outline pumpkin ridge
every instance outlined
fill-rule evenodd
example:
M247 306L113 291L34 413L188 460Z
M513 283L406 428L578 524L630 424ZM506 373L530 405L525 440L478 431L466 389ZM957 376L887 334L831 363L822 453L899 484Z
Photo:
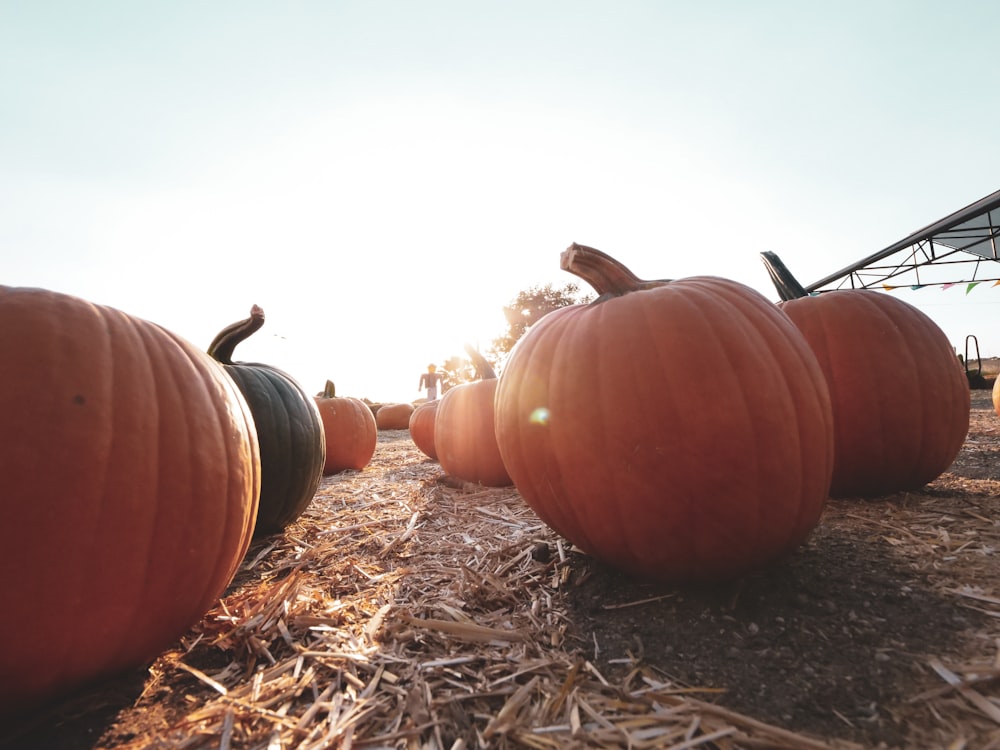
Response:
M767 361L777 362L777 358L759 327L752 324L740 308L728 295L717 290L717 299L727 307L719 312L719 319L710 328L727 323L737 332L738 338L744 342L754 341L754 351L757 367L742 367L743 363L734 358L732 349L723 345L714 337L722 352L722 358L728 367L718 368L724 372L731 372L737 384L743 373L749 370L757 371L765 358L761 350L766 349ZM741 549L741 554L748 554L760 544L762 531L772 519L768 517L759 489L754 495L753 524L747 524L739 536L733 535L729 542L733 547ZM754 413L750 399L760 397L757 393L752 394L734 385L731 392L739 394L741 419L754 445L766 445L769 437ZM755 459L753 463L753 476L745 479L741 484L760 488L765 478L771 479L763 464L766 453L758 450L753 452ZM780 383L784 388L783 397L775 400L783 403L788 396L787 382L780 378ZM748 540L745 536L749 528L753 530L754 538ZM769 379L769 389L776 386L775 379ZM801 468L785 466L789 470ZM708 561L698 560L703 565ZM802 508L803 503L799 503L797 507ZM744 546L748 551L742 553Z
M791 413L783 413L776 418L779 422L790 421L804 410L802 402L791 383L786 369L790 363L774 345L776 337L784 337L789 331L777 331L777 325L772 326L772 316L763 316L751 322L727 292L723 296L729 309L723 316L742 334L737 334L740 339L747 342L753 341L751 348L756 360L752 367L733 359L727 350L727 363L738 381L748 372L759 373L761 365L773 364L773 369L768 378L768 390L778 391L777 397L770 400L777 404L791 406ZM755 452L754 475L750 484L755 487L768 487L765 491L756 491L754 501L754 538L742 542L752 549L763 543L763 530L774 529L775 520L773 511L767 507L767 498L772 488L767 483L773 480L772 472L764 464L766 453L759 450ZM790 431L787 435L790 444L786 446L790 460L785 462L781 478L795 497L802 498L812 494L806 484L804 444L800 431ZM742 394L742 412L754 445L767 445L770 436L761 429L761 423L751 401L759 398L758 394L742 389L734 389ZM783 549L789 537L796 536L809 508L805 502L797 502L794 509L794 515L782 511L779 518L788 518L781 531ZM809 518L814 521L815 513L809 513ZM803 361L799 356L794 363L799 364ZM770 416L770 407L764 410Z
M692 286L684 300L687 309L683 314L699 320L702 330L698 337L702 358L723 363L712 372L712 389L706 389L705 399L713 399L711 391L717 389L726 395L725 435L747 432L755 445L765 444L766 436L751 406L751 394L738 386L743 372L756 369L764 363L760 348L762 344L760 332L750 323L744 311L728 295L727 281L713 278L706 283L706 277L696 277L682 283ZM695 511L685 520L689 523L708 520L715 526L718 534L726 539L724 548L746 554L756 548L756 540L747 540L748 523L737 533L735 529L727 529L723 509L701 508L707 492L702 492L697 501L692 502ZM765 474L762 464L762 451L752 451L754 460L743 468L738 488L727 482L716 489L716 493L733 493L748 486L759 487ZM736 360L734 349L719 339L718 330L740 331L736 338L740 343L741 361ZM747 514L759 520L752 528L759 537L761 527L759 521L764 512L759 491L751 499L753 506ZM692 554L699 567L710 566L720 549L702 549ZM718 467L714 464L726 459L713 457L707 466L702 465L701 470L715 473ZM717 446L719 426L713 421L708 441ZM754 354L754 367L743 367L746 356ZM731 382L719 386L717 379L726 376ZM742 446L734 446L734 453L743 454ZM757 349L752 352L749 343L756 340ZM691 539L697 543L698 537L692 535Z
M651 302L641 308L642 314L641 320L645 327L637 343L640 348L643 341L649 341L658 363L656 370L662 379L660 385L650 397L650 401L661 407L654 413L649 409L642 409L644 420L642 435L662 433L664 423L675 425L680 423L676 394L682 390L676 387L676 375L673 371L673 360L665 353L676 335L689 335L689 332L671 330L676 314L675 305L684 304L685 300L672 294L669 299L664 298L659 306L668 309L656 310ZM660 450L663 454L662 459L669 480L672 484L679 455L685 450L684 440L662 446ZM676 557L691 559L701 557L691 534L675 540L672 546L676 550L680 546L681 550L671 552ZM678 504L683 507L684 515L688 517L695 512L693 500L685 493L680 493L673 486L669 499L661 497L661 502ZM648 381L645 373L636 368L631 368L633 383ZM662 334L657 333L664 328L670 329L671 340L664 344ZM643 351L632 352L636 360L642 359ZM660 312L661 316L653 318L653 312ZM696 306L690 305L688 309L697 311Z
M726 432L750 434L753 445L765 444L768 436L751 405L751 394L738 387L742 372L754 370L767 363L761 351L765 343L760 331L750 323L742 309L728 296L728 289L722 280L712 280L713 288L709 288L697 277L688 281L693 288L684 300L691 311L686 314L700 320L704 329L698 337L706 351L701 352L703 358L724 363L712 371L713 386L726 395ZM697 507L688 519L689 523L708 519L725 539L724 548L740 550L740 554L750 554L758 545L765 512L759 491L744 499L752 501L752 508L744 509L748 516L753 515L757 523L744 525L739 533L726 527L722 510ZM766 474L762 462L765 455L760 451L753 451L754 460L743 468L739 489L727 484L719 487L716 492L732 493L745 487L759 487ZM733 347L727 347L715 332L721 330L735 331L742 356L737 360ZM709 566L719 549L702 549L692 554L699 567ZM753 367L747 367L745 360L751 353L754 357ZM718 377L726 377L731 383L718 384ZM753 529L755 539L747 539L748 529ZM771 358L771 350L767 348L767 359ZM713 470L712 461L705 469ZM736 445L736 452L745 453ZM714 443L718 435L709 438ZM712 433L719 429L713 425Z
M788 316L779 311L779 316L762 316L755 328L772 361L781 363L771 382L771 387L781 387L781 401L791 405L791 414L785 415L783 419L793 419L795 415L807 415L806 424L819 426L828 436L821 501L815 506L800 502L796 506L785 531L786 549L790 539L802 536L815 526L825 504L834 463L832 409L825 377L805 338ZM785 464L788 470L795 469L795 482L789 482L800 498L818 495L818 487L811 486L808 480L814 473L804 470L815 459L809 455L803 433L799 430L791 433L790 437L794 444L789 446L789 455L794 458L794 466ZM783 356L779 348L789 337L798 343L789 355ZM771 521L770 517L765 518L765 504L761 503L760 529L767 529ZM809 404L819 404L821 411L817 412ZM770 307L770 302L761 298Z
M575 305L548 313L545 318L549 322L532 338L522 337L513 348L500 378L501 383L512 383L511 387L496 390L494 404L495 411L509 411L517 415L511 424L495 424L501 456L505 464L514 461L522 465L526 456L535 453L541 460L529 467L533 484L544 487L543 493L552 499L550 503L529 503L542 521L558 531L565 528L565 516L567 512L552 489L554 475L561 482L561 474L550 446L533 444L531 434L539 430L554 431L560 428L562 415L554 403L546 385L540 381L529 381L514 375L510 365L517 360L544 356L553 368L556 360L552 349L556 348L563 326L557 322L565 315L577 315L582 308ZM541 346L555 338L555 345Z
M608 386L606 373L613 357L607 356L609 342L593 332L597 327L571 326L563 325L553 356L553 369L566 369L578 373L578 388L589 381L591 395L596 405L591 407L602 411L616 400L614 387ZM562 394L555 393L553 397L561 415L560 428L561 437L553 441L581 442L595 441L597 454L614 459L615 447L610 443L608 430L586 430L577 424L580 415L572 405L558 401ZM612 504L580 503L568 507L574 529L586 529L598 524L620 538L627 523L621 510ZM556 450L554 453L561 485L574 484L586 481L566 461L571 459L569 452ZM607 321L617 308L612 297L597 304L592 303L579 309L580 317ZM597 545L585 532L576 535L581 547L590 550ZM609 476L607 460L590 467L592 472L603 477ZM567 351L581 353L575 361L568 359ZM581 363L579 356L584 356L593 359ZM581 487L581 491L589 492L591 488ZM608 421L602 417L602 425Z
M225 388L232 398L244 403L241 395L221 366L209 361L204 372L192 367L185 361L162 357L159 348L167 342L193 356L199 357L203 354L165 329L158 329L167 338L155 350L171 369L170 378L162 378L162 382L174 384L172 392L176 407L185 414L183 436L186 444L193 434L209 430L219 435L228 452L227 463L233 465L243 461L241 444L225 439L229 427L221 413L206 409L204 414L212 419L212 423L196 422L201 413L192 406L209 400L211 391L220 386ZM206 545L207 550L216 550L204 564L203 568L216 571L227 556L224 551L232 547L230 540L241 540L239 554L234 557L225 574L202 579L197 598L199 610L207 611L235 575L248 548L256 517L256 505L259 498L259 464L251 462L252 506L247 513L239 513L232 502L220 504L220 512L212 523L217 532L213 543ZM161 515L165 511L175 515L188 514L192 510L189 505L179 514L177 510L178 496L188 500L184 492L171 493L170 498L162 495L164 487L161 483L161 497L157 499ZM198 457L191 455L187 463L189 482L206 483L205 469L214 467L199 467ZM229 498L246 493L246 478L242 487L235 486L236 477L228 472L225 487L219 487ZM249 438L256 444L256 428L248 410L244 409L242 415ZM218 368L219 383L213 379L210 368ZM157 452L157 471L162 472L163 461ZM174 544L174 548L183 555L184 544ZM194 615L188 626L193 625L200 613ZM171 447L169 441L162 441L166 450ZM153 367L155 373L164 372L160 367ZM237 414L230 412L230 417L236 421Z
M853 340L846 340L833 325L844 320L822 312L833 298L822 296L818 298L805 298L801 305L812 304L815 309L815 320L822 329L826 356L819 358L827 363L826 375L834 403L839 405L834 416L835 439L835 469L830 492L835 496L847 496L855 493L855 488L861 483L871 481L872 466L885 467L888 459L885 450L887 430L884 410L876 392L853 385L856 381L873 382L877 376L870 358L858 363ZM868 311L867 300L861 299L851 310L843 312L852 316L847 328L873 325L859 311L863 305ZM878 436L874 444L853 439L855 425L864 420L867 434ZM849 475L844 475L844 465L853 468ZM858 415L862 411L868 419Z
M568 426L573 417L572 405L568 403L564 406L559 399L565 394L557 392L546 391L546 404L542 406L548 413L545 419L544 428L552 433L552 443L548 450L545 471L550 487L553 485L552 478L556 479L555 486L561 486L567 483L574 474L571 467L566 467L558 450L553 449L564 440L573 441L581 438L572 427ZM549 369L557 372L568 368L566 361L566 331L568 327L563 321L560 326L543 329L544 333L555 340L554 344L548 344L548 338L539 338L533 347L533 352L546 352L551 348ZM570 519L570 528L578 524L579 507L569 503L563 503L558 493L554 493L556 518L552 519L557 530L566 529L566 519ZM575 308L574 313L580 317L585 317L590 308ZM539 406L527 413L529 420ZM552 503L546 503L545 510L551 510Z
M881 461L887 472L900 477L911 476L919 465L917 460L922 452L921 444L927 435L924 402L920 397L921 390L919 383L925 372L923 363L918 364L913 357L912 341L906 341L906 345L895 345L889 354L901 371L913 374L918 382L903 395L903 388L912 384L902 377L891 390L891 399L905 402L906 407L898 411L905 416L905 426L895 425L888 419L889 413L882 408L879 414L882 454ZM901 343L911 327L895 319L892 311L875 304L875 300L866 298L865 302L872 315L877 314L886 323L887 329L894 332L893 343ZM883 484L880 493L890 489L887 484ZM908 447L906 451L901 450L903 446Z
M914 346L922 346L924 342L920 337L911 338L914 317L909 309L883 306L879 309L884 318L900 336L906 340L908 345L901 347L894 357L895 366L906 372L912 372L916 378L915 386L906 399L906 413L910 423L910 429L898 430L891 434L902 433L912 446L912 450L908 451L908 460L895 462L901 476L922 476L920 469L933 454L928 428L930 421L926 402L919 395L926 392L929 385L926 368L933 359L918 356L918 352L914 351ZM922 485L932 477L921 480L918 485Z
M157 543L157 530L170 500L162 497L162 469L161 452L169 442L162 439L163 421L160 417L160 408L167 385L173 386L177 381L173 379L174 373L168 378L160 378L162 362L155 362L156 346L149 340L154 334L152 330L143 331L141 326L123 317L116 321L122 333L126 331L133 339L130 346L115 348L112 341L110 389L115 391L119 371L127 362L126 357L141 351L143 356L135 356L133 362L128 362L127 368L137 370L134 360L141 360L148 379L149 390L160 395L156 411L152 416L153 424L147 434L153 442L142 457L155 464L154 480L148 486L157 488L156 497L145 497L137 504L141 509L151 508L153 512L144 529L138 529L133 507L129 532L146 538L142 548L164 550L162 542ZM122 612L122 619L128 621L127 631L147 627L142 621L143 615L148 613L142 584L133 591L122 592L120 585L116 594L131 603L126 613ZM135 560L116 559L111 563L131 572L143 584L153 579L150 574L153 560L148 552ZM112 400L109 409L112 425L112 448L107 465L136 459L135 454L125 457L118 454L117 436L124 432L118 418L121 409L115 407L116 402ZM152 654L128 654L126 641L117 641L118 650L109 652L108 663L125 664L132 658L147 658ZM104 497L108 496L110 488L106 486L101 489ZM178 545L172 540L174 550ZM109 522L102 517L102 524Z
M825 376L807 341L791 319L782 313L781 320L781 331L776 331L775 336L793 337L801 343L795 350L798 376L793 376L783 370L785 388L793 402L795 413L800 414L810 411L809 403L822 403L822 413L812 415L808 421L818 423L822 421L829 436L825 458L826 473L824 480L826 488L823 502L816 512L805 504L800 504L796 514L795 529L812 529L828 498L834 463L834 426L831 397ZM798 449L796 453L799 470L799 491L801 496L810 496L815 490L808 485L809 474L804 469L812 460L801 432L795 434ZM800 382L809 388L804 394L792 385ZM770 343L773 352L775 344L773 338Z
M226 576L218 576L230 580L235 576L250 545L256 522L260 494L261 476L257 431L252 412L236 383L227 373L224 366L210 358L203 370L198 370L199 392L207 394L223 389L229 396L229 403L239 406L240 412L228 411L229 420L225 420L225 415L215 411L211 412L215 427L224 439L229 432L231 423L242 423L249 439L244 443L222 439L228 450L227 458L229 462L239 464L245 462L244 452L249 452L256 459L247 462L249 471L237 477L230 473L226 475L227 483L225 490L229 496L245 494L249 488L251 501L248 512L240 514L232 502L225 505L220 526L219 541L216 545L216 549L223 549L230 538L241 539L240 553L233 557ZM200 357L203 353L170 331L164 332L192 357ZM209 597L207 589L201 600L211 605L217 596L213 594ZM188 422L188 433L201 428ZM180 395L179 400L183 403L189 400L187 396ZM217 566L222 557L212 563Z
M137 459L155 463L155 474L148 486L157 488L156 496L132 496L134 501L130 508L129 533L145 538L140 549L151 550L157 543L157 522L167 508L162 496L161 449L167 443L160 436L161 421L159 407L152 416L150 428L146 433L152 442L141 456L135 455L130 444L123 449L117 436L127 431L127 425L120 421L135 416L117 407L117 401L111 400L108 405L111 418L112 447L106 465L134 463ZM93 559L99 569L108 563L102 558L109 553L115 558L109 563L131 574L128 590L121 581L116 588L114 604L128 602L128 608L117 612L116 619L128 623L126 630L150 630L148 624L142 622L144 615L148 615L148 605L142 586L134 582L150 583L151 557L148 553L139 555L134 559L122 559L120 550L103 550L95 550ZM158 394L161 404L164 399L164 390L155 390L161 387L159 371L154 362L154 349L141 327L125 318L114 320L120 336L128 335L130 339L128 346L112 347L109 386L121 398L125 395L115 383L124 380L119 373L140 370L136 360L142 360L149 388ZM134 659L143 659L153 655L130 653L131 643L118 639L105 657L105 661L116 668ZM136 511L152 509L153 514L139 529ZM102 487L102 498L108 498L116 489L109 484ZM177 546L171 538L172 549L166 552L168 558ZM110 523L111 519L101 518L101 524ZM143 357L136 356L141 350ZM108 328L113 324L107 320Z
M61 599L65 597L74 606L81 600L89 579L95 574L89 540L95 538L106 522L108 471L113 454L114 410L87 409L105 401L112 402L113 383L103 381L99 376L100 363L114 360L112 327L116 321L105 319L104 311L92 305L82 309L71 299L52 295L47 302L58 308L59 319L75 319L80 327L88 329L85 334L59 343L52 355L58 370L69 367L79 354L69 347L76 347L78 340L89 337L86 333L97 333L104 348L101 352L91 350L85 359L86 367L77 370L74 397L82 399L83 414L89 415L73 426L95 434L95 439L86 443L86 454L80 461L85 464L84 495L77 500L89 509L86 519L76 519L77 525L66 538L62 519L53 522L53 529L60 535L61 546L52 552L59 557L59 575L47 592ZM65 680L78 681L79 664L72 658L79 648L79 629L71 628L64 638L47 639L44 648L61 646L58 670L46 678L60 682ZM67 565L71 558L85 560L85 564ZM43 472L51 471L43 462L38 468ZM70 480L66 475L58 480Z
M907 403L912 407L919 408L920 414L914 425L917 447L906 470L907 475L916 476L920 486L932 480L948 469L965 441L968 425L958 420L970 411L968 400L956 404L955 396L959 393L966 394L968 389L955 390L935 389L935 400L931 402L916 397ZM935 376L948 376L943 367L953 364L957 379L960 368L951 348L941 345L944 340L940 337L931 338L912 335L916 327L933 321L924 321L925 315L919 308L893 307L887 309L887 316L891 318L910 345L906 347L917 382L915 390L917 394L930 392ZM963 428L954 430L956 440L951 445L942 445L929 427L938 421L935 417L938 413L955 416L955 427ZM931 372L930 365L941 372ZM947 397L947 403L943 402L942 397Z
M819 404L821 412L812 414L807 421L810 425L823 423L831 439L827 443L825 484L828 489L833 467L833 422L829 389L821 367L804 336L791 319L779 310L779 317L768 317L766 330L762 325L758 330L765 334L769 349L776 360L780 357L776 349L782 340L792 338L799 343L792 353L795 372L790 372L788 358L784 359L780 372L783 389L788 395L796 413L805 413L811 403ZM796 453L801 483L808 477L801 469L812 460L806 453L801 431L794 434L800 449ZM800 492L811 494L815 489L800 483ZM815 518L809 518L806 522L811 528L815 523ZM808 506L799 506L802 512L808 511ZM807 403L802 402L805 395Z
M224 366L248 402L253 404L254 423L259 441L267 452L269 465L285 467L291 459L291 441L275 437L288 435L289 422L285 408L284 393L271 385L271 375L258 363L233 362ZM287 472L265 471L262 466L261 479L261 496L281 499L287 496L291 483ZM259 505L254 529L270 529L282 512L282 505L264 503Z
M77 528L75 532L82 536L82 545L88 549L86 564L63 569L67 578L75 578L75 583L61 582L61 586L70 588L72 598L78 600L81 592L90 590L90 597L99 603L98 607L104 616L135 622L143 604L145 569L139 572L138 567L148 565L148 555L141 555L138 549L131 549L135 556L122 559L123 550L92 545L90 541L99 535L99 529L115 526L115 517L123 509L112 507L107 498L122 492L124 483L112 481L117 476L107 469L114 466L131 467L140 456L135 456L132 444L123 444L118 435L127 429L129 421L138 417L134 410L118 408L118 401L123 394L119 372L137 372L135 349L142 343L138 328L126 318L94 307L95 323L107 348L110 377L106 379L104 393L87 394L85 403L98 404L106 400L106 428L111 437L101 457L87 456L101 474L92 485L93 523L89 529ZM93 580L100 580L101 571L115 565L130 576L128 581L121 581L111 592L103 588L95 590ZM131 500L128 508L130 525L138 512L145 511L149 497L137 495L137 490L146 491L145 487L139 488L127 487ZM100 660L116 665L128 656L124 641L112 641ZM96 612L89 612L84 629L94 627ZM125 346L115 339L126 336L130 338ZM64 678L75 679L74 673L63 671Z

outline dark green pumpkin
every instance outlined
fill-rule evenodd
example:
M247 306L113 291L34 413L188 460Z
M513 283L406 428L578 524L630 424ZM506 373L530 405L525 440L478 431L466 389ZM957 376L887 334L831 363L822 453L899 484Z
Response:
M230 325L217 335L208 349L209 355L222 364L242 393L250 408L256 427L260 450L261 488L255 532L256 536L280 532L305 511L314 496L322 476L326 450L323 424L315 402L291 376L274 367L258 363L232 362L234 347L264 325L264 311L254 304L249 318Z

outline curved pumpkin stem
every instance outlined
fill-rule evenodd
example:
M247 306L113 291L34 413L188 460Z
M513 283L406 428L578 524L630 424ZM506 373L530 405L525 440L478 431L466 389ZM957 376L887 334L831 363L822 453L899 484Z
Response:
M466 342L463 347L468 354L477 373L477 376L482 380L492 379L497 377L494 369L481 353Z
M263 326L265 318L263 309L256 304L251 307L250 317L232 324L221 331L212 342L207 351L215 360L225 365L233 364L232 357L236 346Z
M782 301L787 301L809 296L809 292L798 282L780 258L773 251L765 251L760 254L775 287Z
M595 303L631 292L658 287L670 283L669 279L655 280L646 280L638 278L626 267L614 258L594 248L574 243L560 255L560 266L562 270L568 271L581 278L593 287L599 296Z
M324 389L322 393L322 397L327 398L335 398L336 391L334 382L328 379L326 381Z

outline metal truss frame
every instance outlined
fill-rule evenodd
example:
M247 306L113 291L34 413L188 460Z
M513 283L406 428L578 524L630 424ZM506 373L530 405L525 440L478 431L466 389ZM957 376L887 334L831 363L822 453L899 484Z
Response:
M910 235L877 253L805 287L809 293L845 289L919 287L931 284L957 284L1000 281L1000 190Z

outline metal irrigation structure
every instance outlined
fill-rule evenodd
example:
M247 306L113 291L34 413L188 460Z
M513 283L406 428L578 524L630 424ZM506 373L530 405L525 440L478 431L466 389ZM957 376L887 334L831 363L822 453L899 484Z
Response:
M1000 281L1000 190L991 194L913 233L880 251L805 287L808 294L841 289L920 287L931 284L970 284Z

